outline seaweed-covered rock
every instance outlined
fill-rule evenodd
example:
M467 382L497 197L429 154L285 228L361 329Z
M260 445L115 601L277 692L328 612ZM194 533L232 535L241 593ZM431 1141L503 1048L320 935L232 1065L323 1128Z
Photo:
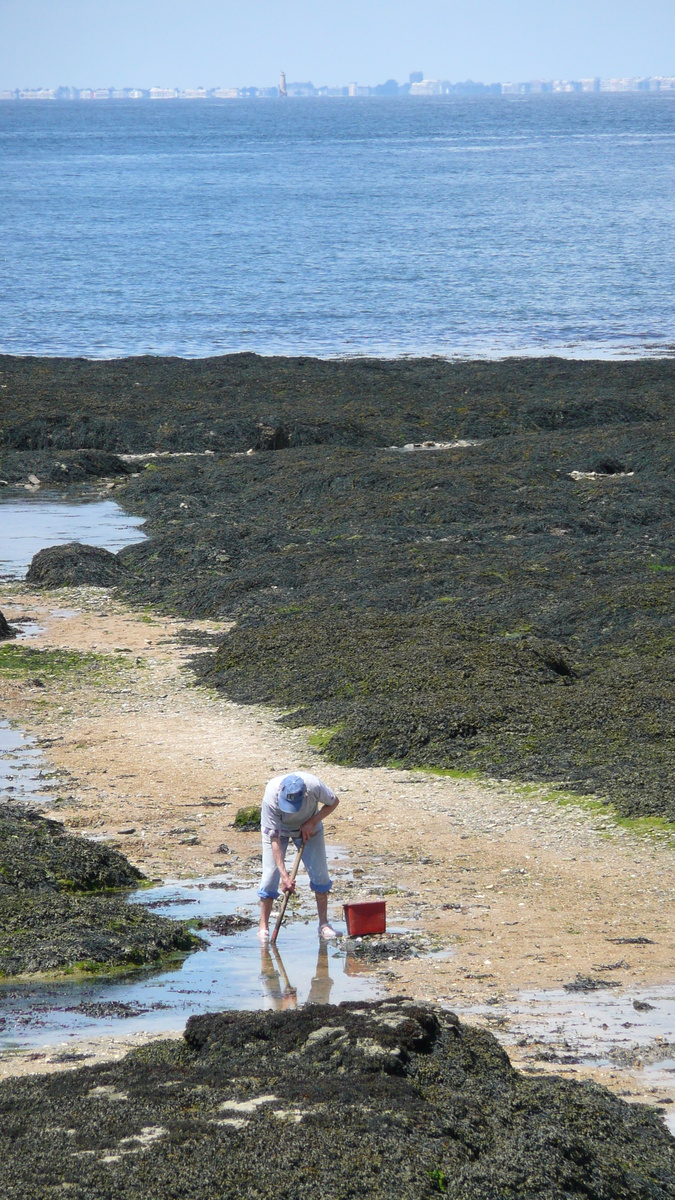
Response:
M493 616L479 621L467 606L433 603L407 612L358 611L354 605L330 612L320 601L311 611L294 604L240 621L227 635L215 657L202 656L194 663L198 672L238 702L271 703L291 710L285 722L322 728L322 748L332 760L362 766L386 764L440 766L529 779L565 780L569 788L606 793L624 815L659 814L675 820L675 745L669 720L672 649L669 635L657 626L670 602L671 581L666 574L657 585L659 601L644 597L645 617L640 612L635 588L632 618L646 633L627 644L625 633L617 639L617 652L601 637L584 652L522 633Z
M47 819L27 808L4 804L0 808L0 895L8 889L19 891L65 891L76 892L136 887L144 878L142 872L132 865L121 852L109 846L67 833L61 823Z
M662 419L671 409L675 364L669 359L617 363L534 358L448 362L437 359L392 360L364 359L324 360L305 357L260 356L248 353L192 360L147 356L108 361L78 359L0 356L0 367L5 384L0 442L9 449L27 451L51 450L56 457L84 446L114 452L221 450L245 451L256 443L260 426L287 428L291 445L383 446L534 431L573 431Z
M258 1200L275 1195L294 1200L430 1200L441 1192L453 1200L668 1200L675 1198L675 1142L653 1108L624 1102L598 1086L559 1079L526 1077L516 1072L492 1035L459 1022L457 1017L426 1005L394 1001L315 1006L278 1013L214 1013L189 1020L182 1045L173 1041L154 1043L115 1063L0 1083L0 1187L7 1200L38 1200L66 1189L79 1200L133 1200L137 1197Z
M79 484L89 484L104 477L120 480L133 473L132 466L117 455L109 452L95 449L73 450L57 450L53 452L49 446L40 448L13 450L5 445L0 451L2 458L2 471L7 485L16 484L24 486L31 475L37 476L42 487L49 487Z
M347 955L359 961L377 964L388 961L409 959L418 955L428 948L428 941L424 941L417 935L386 934L379 936L368 936L361 939L349 938L345 946Z
M69 476L70 482L82 479L112 476L125 476L132 473L132 467L117 455L106 451L94 449L81 449L81 450L61 452L58 457L57 467Z
M671 712L674 590L672 449L675 360L610 363L528 359L499 362L338 361L235 355L206 360L135 359L109 363L5 358L0 473L4 478L52 480L79 446L109 451L198 451L202 456L156 458L123 482L118 493L127 508L147 518L151 539L119 552L120 590L134 602L187 616L236 620L217 654L200 656L200 675L238 701L271 703L284 710L290 723L319 726L322 747L332 759L362 765L436 766L516 779L546 780L611 800L622 815L675 817L675 752ZM443 443L444 449L399 453L408 443Z
M208 930L222 936L231 936L251 928L257 924L257 919L239 914L228 914L199 920L199 928Z
M114 967L153 965L174 954L183 954L203 947L201 940L191 934L184 923L154 914L143 905L128 903L124 898L110 895L49 893L42 891L16 891L11 894L3 889L0 893L0 977L77 969L91 971Z
M27 582L35 586L48 588L87 585L109 587L120 583L125 578L125 568L116 555L105 549L75 542L49 547L39 551L32 559L26 578Z
M109 890L136 887L145 877L118 850L65 832L61 823L48 820L26 808L0 804L0 977L81 967L86 970L157 963L167 956L200 948L203 943L190 932L185 923L154 915L145 905L127 903L123 897L111 895Z
M621 986L620 982L613 979L609 979L586 975L578 973L574 981L562 984L564 989L569 992L587 992L612 988L617 988Z
M291 440L289 429L280 424L260 422L257 427L257 435L255 448L261 450L277 450L289 448Z
M0 640L8 640L16 637L18 631L8 623L2 611L0 611Z
M251 805L238 809L231 826L241 832L252 832L260 830L261 812L261 805Z

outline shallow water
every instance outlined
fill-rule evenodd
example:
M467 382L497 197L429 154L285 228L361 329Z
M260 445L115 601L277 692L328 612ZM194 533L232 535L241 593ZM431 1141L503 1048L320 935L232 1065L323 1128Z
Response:
M36 620L24 615L16 616L12 615L11 626L17 631L16 638L11 640L18 642L26 641L37 636L45 631L45 626L41 624ZM56 610L52 610L52 615L56 615Z
M25 802L30 801L44 803L50 799L52 795L47 774L48 766L34 738L11 726L8 720L0 719L0 801Z
M675 984L626 990L604 989L589 992L569 993L561 989L522 993L516 1001L469 1011L462 1015L468 1020L479 1012L507 1050L514 1045L529 1048L528 1059L535 1065L539 1062L606 1067L635 1078L642 1086L669 1093L674 1108L663 1116L667 1125L675 1134ZM652 1006L648 1011L635 1010L633 1001Z
M24 1050L78 1036L94 1037L144 1031L155 1033L182 1028L189 1016L206 1011L229 1009L284 1009L307 1003L336 1003L346 999L372 999L380 989L371 969L348 959L339 944L319 943L314 912L309 920L296 918L286 923L279 937L279 949L260 946L255 927L227 937L207 930L199 931L206 947L169 969L128 973L124 976L30 984L0 983L0 1051ZM256 887L219 875L207 879L171 883L130 894L129 901L152 906L154 912L179 919L207 918L235 913L257 917L258 903ZM48 803L53 797L46 761L34 738L0 719L0 801ZM299 912L309 909L311 897L304 879L298 883ZM92 1005L116 1006L93 1013L80 1007Z
M561 990L523 993L517 1006L508 1006L513 1021L526 1020L529 1036L561 1047L561 1053L573 1053L586 1062L595 1062L602 1065L621 1061L625 1054L633 1050L643 1053L657 1038L669 1044L675 1037L675 985L635 989L628 992L606 989L590 992L571 993ZM635 1010L633 1000L653 1005L647 1013Z
M0 497L0 578L24 578L33 555L42 548L77 541L115 551L127 545L144 540L145 535L140 528L144 519L126 514L115 501L108 499L77 497L63 498L54 493L19 497Z
M288 922L279 935L278 949L260 945L255 927L228 937L201 930L205 948L190 955L175 969L134 973L122 978L99 978L88 981L0 985L0 1052L46 1045L73 1037L92 1037L144 1031L153 1033L182 1029L190 1015L227 1009L288 1009L307 1003L338 1003L343 1000L373 998L380 991L374 973L352 962L340 945L318 942L315 919ZM232 913L256 914L259 901L254 887L227 889L212 886L217 882L228 882L223 875L206 880L177 883L135 893L130 899L145 904L152 903L154 912L177 918L213 917ZM123 1015L123 1010L89 1014L80 1005L128 1005L133 1015Z

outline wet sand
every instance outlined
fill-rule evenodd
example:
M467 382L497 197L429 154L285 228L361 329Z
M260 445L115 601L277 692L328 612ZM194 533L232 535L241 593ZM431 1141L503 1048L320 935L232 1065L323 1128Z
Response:
M560 988L581 973L620 983L622 994L670 983L674 975L672 847L668 836L642 835L617 825L606 812L556 803L547 789L517 787L503 780L475 781L400 770L344 768L324 763L309 742L309 731L286 730L268 709L238 706L195 684L186 662L196 651L180 637L189 631L222 632L218 622L184 622L131 610L101 589L82 588L35 594L19 583L0 589L0 606L9 620L27 614L43 629L29 641L36 649L68 649L114 656L114 668L103 683L47 677L40 688L29 680L2 678L2 713L39 739L54 772L55 815L83 835L109 839L149 876L158 879L205 876L241 863L255 873L259 852L258 835L235 832L230 826L238 807L259 802L265 780L275 772L302 766L320 772L342 797L339 810L327 825L328 840L345 848L355 876L335 887L332 912L338 920L343 900L385 894L390 921L426 931L449 951L446 957L392 962L387 981L392 992L438 1001L461 1013L483 1007L477 1017L509 1040L486 1009L509 1008L520 992ZM531 1048L509 1046L510 1055L533 1070L595 1077L622 1093L653 1101L666 1095L650 1081L615 1068L534 1061ZM3 1073L32 1069L23 1058L4 1063ZM644 937L652 944L616 944L611 938ZM103 1053L115 1053L125 1039L116 1038Z

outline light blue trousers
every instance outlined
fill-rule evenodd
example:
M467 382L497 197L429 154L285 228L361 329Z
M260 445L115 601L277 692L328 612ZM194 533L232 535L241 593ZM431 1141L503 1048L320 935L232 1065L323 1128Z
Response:
M302 862L309 876L311 890L320 893L330 892L333 884L328 873L323 827L321 823L305 846ZM261 899L276 899L279 893L280 872L274 860L271 841L268 835L262 834L262 876L258 894ZM281 849L285 857L290 837L281 837ZM302 838L292 838L297 849L302 845Z

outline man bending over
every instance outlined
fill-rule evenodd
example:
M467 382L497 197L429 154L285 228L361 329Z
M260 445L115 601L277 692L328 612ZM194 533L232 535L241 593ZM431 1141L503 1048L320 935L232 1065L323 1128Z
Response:
M262 878L258 892L261 902L259 936L262 941L269 939L269 920L274 901L278 896L280 883L283 892L295 892L295 886L286 869L285 857L290 839L298 849L304 844L303 862L310 878L310 887L316 898L320 937L328 940L337 936L327 917L328 894L333 885L328 873L322 820L337 809L339 801L334 792L316 776L307 771L271 778L265 789L261 813L262 851Z

